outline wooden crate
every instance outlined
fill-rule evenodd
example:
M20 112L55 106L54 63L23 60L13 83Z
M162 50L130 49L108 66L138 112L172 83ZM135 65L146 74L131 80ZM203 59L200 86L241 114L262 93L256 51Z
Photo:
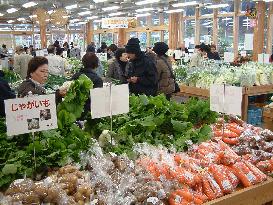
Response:
M249 96L253 96L260 95L264 94L273 93L273 85L262 85L264 86L259 86L245 87L245 93L243 93Z
M184 85L180 85L180 91L181 89L180 93L177 93L177 95L189 96L198 97L209 98L210 94L209 90L195 87L192 87Z
M273 108L264 108L263 111L263 128L268 129L273 131Z
M204 204L206 205L264 205L262 204L272 205L273 197L273 179L269 178L266 182L247 188L242 189L233 193L207 203Z

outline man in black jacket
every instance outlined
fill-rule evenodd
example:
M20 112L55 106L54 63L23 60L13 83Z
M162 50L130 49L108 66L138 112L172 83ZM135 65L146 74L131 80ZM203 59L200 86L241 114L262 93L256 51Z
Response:
M127 81L129 82L129 86L130 92L137 95L144 94L150 96L155 96L157 92L158 88L158 79L157 70L155 64L152 62L150 58L145 55L141 50L139 44L140 42L138 38L133 38L128 41L128 42L126 46L126 53L127 53L130 60L128 71Z
M7 82L3 79L4 75L4 74L1 70L0 73L0 92L1 90L0 95L0 117L5 117L5 113L4 100L9 99L15 98L16 96L12 91Z

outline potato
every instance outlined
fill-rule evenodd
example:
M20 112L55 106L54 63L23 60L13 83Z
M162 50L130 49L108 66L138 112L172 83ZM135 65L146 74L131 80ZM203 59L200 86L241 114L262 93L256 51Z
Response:
M84 205L85 204L83 200L81 200L76 203L79 205Z
M6 195L11 195L17 193L23 193L31 191L34 189L34 182L30 179L18 179L20 180L16 180L11 184L9 189L7 190Z
M40 200L38 196L38 195L33 192L28 192L30 193L26 193L23 201L23 204L28 204L26 205L33 204L40 204Z
M35 188L34 190L35 194L36 194L42 199L43 199L47 196L48 190L43 183L40 182L35 184Z
M11 197L12 202L20 202L24 200L25 194L21 193L17 193L12 196Z

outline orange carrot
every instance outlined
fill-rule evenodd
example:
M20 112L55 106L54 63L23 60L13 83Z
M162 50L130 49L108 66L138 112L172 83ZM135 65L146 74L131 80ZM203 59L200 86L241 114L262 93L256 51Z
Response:
M251 179L251 178L247 176L241 168L242 167L240 163L238 162L236 163L230 167L233 172L236 176L242 183L245 187L248 187L253 185L253 179Z
M213 191L207 178L204 176L202 182L203 189L204 193L208 198L208 200L214 200L216 197L215 193Z
M224 142L231 145L235 145L239 143L239 140L236 138L230 138L224 137L222 138L223 142Z
M247 162L244 162L246 166L251 170L249 171L252 171L257 178L258 182L261 182L266 180L267 178L268 177L257 168L249 162L245 161Z

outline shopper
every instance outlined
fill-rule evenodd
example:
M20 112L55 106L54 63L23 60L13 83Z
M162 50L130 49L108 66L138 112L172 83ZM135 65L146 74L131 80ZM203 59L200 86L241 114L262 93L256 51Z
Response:
M3 79L4 75L3 71L0 70L0 91L1 89L0 96L0 117L5 117L5 112L4 101L8 99L11 99L16 97L15 93L13 92L12 91L8 83L8 82Z
M108 47L104 41L103 43L102 41L101 46L97 51L97 53L107 53L107 47Z
M94 45L91 44L87 46L87 48L86 52L90 52L95 53L96 50L95 49Z
M47 50L48 52L48 57L47 55L48 62L49 74L56 75L64 75L65 73L66 64L64 59L61 57L54 54L56 50L55 46L54 45L50 45ZM58 52L62 52L59 50L62 48L56 48L59 49Z
M70 50L69 45L66 41L63 45L63 51L66 51L67 53L67 57L70 58Z
M129 65L128 61L128 57L125 48L118 48L115 54L115 58L111 59L108 63L108 70L106 76L109 79L113 79L117 80L121 83L127 83L126 74L126 70L128 70L128 65Z
M187 47L186 47L184 42L182 43L181 43L180 47L176 50L180 50L185 53L189 54L189 51Z
M1 49L0 56L1 54L1 58L9 57L8 56L8 50L5 44L3 44Z
M202 49L200 45L196 45L195 47L195 51L193 55L191 57L190 63L190 67L198 67L202 66L202 64L204 60L203 56L205 52L203 48Z
M168 45L163 42L159 42L155 44L153 50L157 55L156 61L156 65L159 81L158 79L159 84L159 88L158 93L161 94L165 94L166 98L169 100L174 92L175 92L175 79L172 68L172 64L171 60L166 54L169 49Z
M44 85L46 82L48 78L48 59L44 57L35 57L30 60L30 61L28 65L27 75L27 79L26 80L22 82L18 89L18 96L20 97L24 97L30 95L42 95L46 94L46 89L45 91ZM62 97L66 94L66 90L61 89L63 90L57 90L56 95L56 103L60 102L61 98Z
M22 79L25 79L27 75L28 65L29 62L32 58L32 56L27 54L26 53L23 47L24 46L17 46L15 50L15 51L17 55L14 56L14 71L19 74Z
M74 43L74 47L71 49L70 54L71 59L72 58L76 58L80 60L81 58L81 51L79 47L78 49L78 44L76 43Z
M113 58L115 58L115 53L118 48L115 44L111 44L107 49L107 60L109 60Z
M101 78L97 75L96 70L98 66L99 60L95 53L89 52L88 52L83 56L82 61L83 67L79 72L75 74L72 78L74 80L78 79L82 74L86 75L93 83L93 88L98 88L103 87L103 82ZM90 99L88 99L85 105L85 114L90 111Z
M156 52L154 52L152 47L147 47L145 53L146 56L154 63L156 63L156 57L157 57L155 53Z
M149 96L155 96L157 93L158 87L158 83L157 70L155 64L141 51L139 43L140 43L139 39L137 38L131 38L128 42L126 46L126 52L128 55L129 60L130 58L130 63L128 69L127 82L128 80L129 84L130 92L137 95L141 94L145 94Z
M36 57L36 52L33 45L30 45L29 50L31 56Z
M99 77L103 77L104 75L104 69L102 64L100 60L99 59L97 70L96 68L96 72ZM86 52L96 53L95 52L95 48L93 44L89 44L91 45L88 45Z
M218 60L222 60L221 59L216 49L216 45L211 45L210 48L210 50L207 55L208 59Z

